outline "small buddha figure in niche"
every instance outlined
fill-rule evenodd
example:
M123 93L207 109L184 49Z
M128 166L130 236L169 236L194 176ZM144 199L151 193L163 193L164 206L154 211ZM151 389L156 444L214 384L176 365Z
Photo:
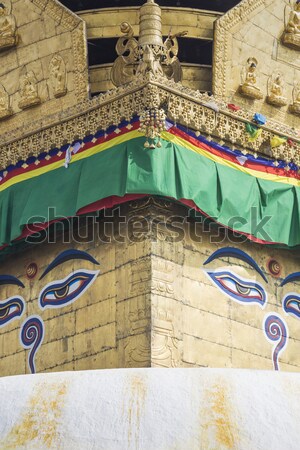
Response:
M282 75L279 73L275 74L274 74L269 78L268 85L268 91L267 102L272 105L280 107L286 105L287 103L287 99L284 95L284 81Z
M254 58L249 58L247 62L247 67L243 69L242 74L243 83L240 87L240 91L244 96L255 99L262 99L263 97L260 89L257 85L257 67L258 61Z
M66 69L64 61L61 56L57 55L55 55L52 59L50 63L49 70L50 68L50 79L55 97L57 98L63 96L67 93L66 78Z
M0 84L0 120L10 116L12 113L12 111L10 107L9 96L4 87Z
M300 82L294 87L293 92L293 103L291 104L289 109L291 113L298 115L300 115Z
M284 44L293 48L300 50L300 0L297 0L294 4L292 11L290 11L289 17L286 25L284 34L283 35L282 40Z
M8 13L3 3L0 3L0 50L7 49L17 45L16 23L14 15Z
M37 82L34 73L31 71L21 76L20 83L20 96L21 98L19 104L19 108L22 109L28 108L38 104L42 101L41 100L38 94Z

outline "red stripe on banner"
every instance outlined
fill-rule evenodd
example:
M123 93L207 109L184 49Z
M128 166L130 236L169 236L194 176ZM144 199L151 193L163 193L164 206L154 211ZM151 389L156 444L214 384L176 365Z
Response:
M254 242L266 245L277 245L281 243L276 242L272 242L261 240L250 234L236 230L233 229L220 223L214 219L212 218L199 208L194 202L195 201L184 199L180 199L179 202L182 203L190 208L199 212L220 226L229 230L232 232L242 235Z
M117 205L142 198L146 196L145 194L128 194L123 197L111 196L106 198L95 202L80 209L74 217L84 215L105 209L110 209ZM31 224L27 225L24 229L21 236L15 240L20 240L38 232L46 229L53 224L61 221L61 219L56 219L47 223ZM72 216L64 218L64 219L68 219Z
M110 209L118 205L131 201L140 199L146 197L151 194L128 194L122 197L111 196L93 203L82 208L77 212L76 216L84 215L105 209ZM231 229L216 221L199 208L192 200L185 199L181 199L177 201L191 209L196 210L222 227L238 234L246 237L251 241L265 245L277 245L281 243L261 240L250 234ZM60 218L46 223L32 224L25 226L21 235L12 242L15 243L32 235L47 229L51 225L61 221ZM9 246L5 245L0 247L0 251ZM170 200L174 200L171 197Z
M168 130L168 132L185 140L196 146L213 154L227 160L232 162L239 166L279 176L287 177L291 178L300 179L300 174L294 171L286 171L285 169L281 168L272 167L263 165L258 162L247 160L242 166L238 161L234 155L229 155L206 144L189 135L183 131L179 129L174 126Z

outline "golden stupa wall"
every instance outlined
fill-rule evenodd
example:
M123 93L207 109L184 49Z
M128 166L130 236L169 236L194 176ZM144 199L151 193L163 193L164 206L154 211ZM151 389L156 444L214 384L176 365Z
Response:
M215 29L213 73L213 91L215 95L222 97L229 102L263 114L267 117L295 127L299 127L300 99L300 32L299 28L300 6L293 0L261 0L251 1L245 0L216 21Z
M62 236L57 236L54 243L43 243L6 258L0 265L0 275L11 275L17 277L25 287L0 285L1 302L22 297L24 304L24 312L0 327L0 376L30 373L32 361L36 372L132 367L223 367L292 371L300 371L300 342L298 305L300 293L299 282L294 281L280 286L285 277L298 271L299 259L293 253L230 239L214 230L203 232L200 222L195 229L193 222L170 230L164 225L166 216L185 217L186 210L152 199L126 207L122 214L125 220L112 238L111 222L106 224L106 239L103 234L104 226L90 226L88 234L84 225L80 229L80 236L68 243L62 243ZM44 272L63 251L82 251L95 260L70 259L54 267L41 278ZM39 348L33 350L33 344L24 346L24 332L34 330L37 317L41 323L43 335ZM79 280L79 274L95 278L72 299L70 295L71 278ZM247 261L220 254L230 246L244 253L257 264L256 268ZM205 265L205 261L217 251L220 256ZM294 303L287 307L286 298L293 292ZM154 225L158 216L162 222L158 227ZM62 304L53 306L53 297ZM69 285L68 292L60 286ZM67 232L63 240L69 241ZM275 341L271 340L273 330Z
M55 0L22 0L16 1L6 0L5 5L5 12L0 17L0 46L1 56L0 79L0 109L1 133L7 132L12 134L12 139L16 128L22 128L27 131L31 129L37 121L41 121L47 116L51 122L51 116L58 116L66 109L88 98L88 73L85 23L78 17Z
M114 242L110 243L100 242L98 237L99 229L95 226L95 236L90 226L89 234L84 227L80 230L80 236L90 235L84 238L78 236L68 245L69 236L55 238L56 243L47 243L31 246L29 250L7 258L1 264L0 273L14 275L24 284L25 288L14 286L0 286L2 300L14 298L20 296L24 299L25 306L23 315L0 328L0 376L27 373L31 373L29 362L29 350L22 348L21 330L27 319L33 316L41 319L44 331L43 341L34 358L36 372L76 370L130 366L130 356L135 347L134 341L143 342L146 349L146 358L136 365L150 366L149 338L150 326L150 280L151 274L150 241L133 244ZM72 302L67 302L59 308L41 309L40 295L46 286L60 281L79 271L88 274L93 273L95 281L89 285L87 290ZM49 264L60 254L70 249L82 251L94 258L100 265L87 261L73 259L55 268L41 280L39 279ZM140 323L134 324L139 319Z

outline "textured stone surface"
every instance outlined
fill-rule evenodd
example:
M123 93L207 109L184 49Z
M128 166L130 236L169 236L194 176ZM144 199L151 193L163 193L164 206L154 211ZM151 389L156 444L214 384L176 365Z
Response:
M166 450L176 449L203 450L265 450L269 448L273 450L299 450L298 426L300 417L299 395L300 385L299 374L274 374L262 371L219 369L129 369L48 374L2 378L0 382L0 396L5 399L0 410L0 447L7 449L50 449L73 450L90 449L117 450L149 449Z

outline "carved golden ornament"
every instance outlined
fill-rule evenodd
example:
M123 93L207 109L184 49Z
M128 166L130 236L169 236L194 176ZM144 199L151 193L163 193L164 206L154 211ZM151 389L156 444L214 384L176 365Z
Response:
M17 45L18 41L18 37L16 33L16 23L15 18L12 14L8 12L4 4L0 2L0 50L4 50L8 49Z
M290 105L290 109L289 107L290 112L296 115L300 115L300 102L296 102L298 103L292 103L294 104Z
M133 332L139 331L139 332L143 331L147 328L150 321L151 313L151 312L150 308L139 308L133 312L129 313L129 319L131 323L131 327ZM147 268L149 270L150 270L148 266Z
M123 22L120 27L122 33L124 33L124 36L119 38L116 45L116 51L118 55L119 55L114 64L111 71L111 80L115 86L120 86L129 82L133 79L137 69L138 53L138 44L137 40L133 36L133 30L130 24Z
M154 206L156 207L161 208L165 211L165 210L169 210L172 208L173 204L165 199L151 196L148 197L144 198L130 202L129 206L134 212L135 215L138 210L146 209L144 208ZM144 215L144 212L140 213Z
M285 7L285 30L283 34L282 39L283 44L290 47L295 49L300 50L300 0L295 1L297 2L291 1L291 7Z
M249 58L247 61L247 66L242 69L242 83L240 87L240 92L245 96L254 99L262 99L263 95L260 89L257 84L257 69L258 61L254 58Z
M111 80L116 87L128 83L135 79L148 75L155 77L165 77L168 79L173 79L177 82L181 80L182 74L180 63L177 56L178 52L178 45L177 36L184 36L186 32L179 33L174 35L169 34L168 38L163 43L162 36L161 9L153 0L147 0L147 3L141 6L140 10L139 33L138 41L134 36L133 30L130 24L123 22L120 27L121 31L125 36L120 37L116 45L116 51L118 56L111 70Z
M174 336L174 328L170 314L167 311L157 307L153 307L152 327L153 331L152 338L152 347L151 356L152 362L155 367L177 367L180 363L180 356L178 353L179 343Z
M38 272L38 267L36 263L35 262L31 262L26 268L26 275L28 279L34 279Z
M66 67L63 58L59 55L55 55L52 59L49 65L50 79L54 95L57 98L66 95L67 91L67 87L66 82L67 84L66 73Z
M12 110L10 106L10 101L9 96L4 87L0 83L0 120L4 119L11 116L12 114Z
M146 142L144 144L145 148L155 149L155 146L159 148L162 146L160 141L161 137L161 133L166 129L166 115L163 109L158 109L154 108L154 109L144 111L140 116L140 125L139 132L143 133L147 138Z
M300 115L300 81L298 84L294 86L293 93L293 103L290 105L289 110L292 113L298 115Z
M282 268L279 262L273 258L271 258L267 263L267 268L271 275L272 275L275 277L279 277L281 274Z
M148 45L156 47L158 52L159 46L162 52L164 51L164 47L162 39L161 9L160 9L159 5L154 2L154 0L147 0L147 2L141 6L140 11L140 26L139 45L142 47Z
M218 141L222 140L247 153L259 152L275 158L283 156L284 160L289 161L293 160L296 164L300 164L300 131L268 117L267 125L262 126L262 132L258 139L250 143L245 132L245 122L251 122L255 111L250 109L234 111L229 109L226 102L204 93L187 88L164 77L151 80L146 76L129 84L107 92L69 108L62 113L47 116L15 129L11 132L1 134L0 157L0 167L4 168L11 164L15 164L21 159L25 160L30 156L37 156L43 151L49 151L54 143L58 148L66 142L73 142L78 136L83 137L88 129L93 135L100 129L104 130L112 124L117 125L123 120L129 121L135 115L141 116L145 110L160 109L162 105L167 105L166 112L170 119L187 126L210 139ZM287 141L281 146L270 150L264 146L274 134L286 137ZM213 102L218 106L218 112L209 106ZM293 140L294 146L288 145L288 140Z
M76 68L75 75L75 84L77 101L80 102L88 99L88 90L89 80L88 76L87 53L87 42L85 37L86 35L86 23L77 18L79 23L76 29L72 33L72 45L74 56L74 67Z
M284 95L284 82L283 77L281 73L276 73L269 77L268 84L268 91L267 102L272 105L277 107L281 107L287 105L287 99Z
M24 109L32 107L41 103L41 100L38 93L37 81L33 71L23 74L20 79L20 100L18 105L20 109Z
M131 339L133 342L129 341L129 342L125 344L125 367L149 367L151 359L151 348L150 344L149 339L146 335L139 335L137 336L132 336Z

